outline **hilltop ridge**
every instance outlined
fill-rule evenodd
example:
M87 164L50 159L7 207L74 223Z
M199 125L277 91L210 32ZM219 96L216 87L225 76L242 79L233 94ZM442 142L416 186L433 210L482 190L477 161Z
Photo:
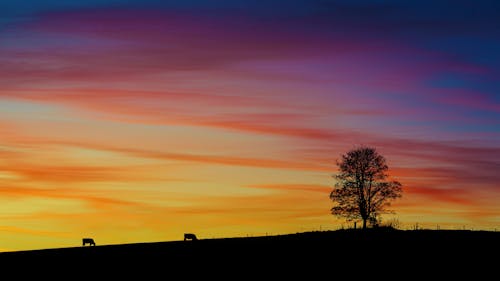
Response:
M476 274L481 274L494 269L495 256L499 251L500 233L483 231L433 230L405 231L389 229L369 229L365 231L358 230L319 231L270 236L231 238L203 239L196 241L173 241L65 248L0 253L0 262L6 268L10 265L21 264L26 268L40 268L44 269L57 268L84 273L99 271L115 276L135 274L171 274L196 275L202 272L214 276L236 273L255 274L270 274L284 276L292 276L300 273L327 277L329 268L344 273L363 274L373 270L413 270L416 274L434 271L448 274L462 270L472 271L481 268Z

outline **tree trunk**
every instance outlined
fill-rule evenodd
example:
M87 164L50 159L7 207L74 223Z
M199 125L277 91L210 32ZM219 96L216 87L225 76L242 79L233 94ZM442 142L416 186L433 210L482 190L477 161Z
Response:
M363 229L366 229L366 225L367 219L363 218Z

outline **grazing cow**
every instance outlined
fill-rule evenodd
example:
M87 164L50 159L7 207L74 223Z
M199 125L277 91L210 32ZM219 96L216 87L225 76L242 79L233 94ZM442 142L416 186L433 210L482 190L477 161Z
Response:
M184 236L184 241L189 240L195 241L198 240L195 234L189 233L185 233Z
M86 246L84 245L89 244L91 246L96 246L96 245L93 239L91 238L83 238L82 241L83 245L81 246Z

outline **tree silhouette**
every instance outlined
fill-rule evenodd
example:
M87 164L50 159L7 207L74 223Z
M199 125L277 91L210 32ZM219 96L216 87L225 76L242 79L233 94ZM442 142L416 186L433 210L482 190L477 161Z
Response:
M335 204L331 211L333 215L346 218L349 221L362 219L363 223L363 229L366 229L366 222L376 223L379 219L379 214L391 211L384 209L390 205L390 201L401 197L402 189L402 185L396 181L387 181L388 175L387 174L388 168L385 158L377 152L375 148L363 146L352 150L343 155L341 161L336 161L340 172L333 176L337 181L334 189L330 194L330 198Z

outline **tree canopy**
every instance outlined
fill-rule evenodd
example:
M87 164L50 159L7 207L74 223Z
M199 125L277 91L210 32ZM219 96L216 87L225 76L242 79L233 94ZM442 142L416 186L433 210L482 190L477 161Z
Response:
M342 155L341 160L337 162L339 172L334 175L336 182L334 189L330 194L330 198L335 204L330 211L334 215L345 218L349 221L358 220L363 220L363 228L366 228L367 221L371 223L378 223L380 214L390 212L386 208L390 206L391 201L402 196L402 185L397 181L392 181L388 180L387 172L389 168L384 157L377 152L375 148L363 146L352 150Z

